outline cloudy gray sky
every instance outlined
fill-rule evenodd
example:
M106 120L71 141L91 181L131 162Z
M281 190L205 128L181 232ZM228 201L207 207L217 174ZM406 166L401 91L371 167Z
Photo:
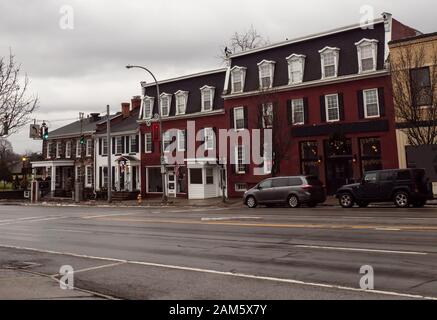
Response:
M138 70L127 70L123 67L129 63L146 65L161 79L220 67L219 48L236 31L244 31L252 25L271 42L275 42L360 22L360 6L371 5L378 16L383 11L391 12L395 18L423 32L437 31L435 16L437 5L435 0L329 0L288 1L284 0L162 0L157 1L141 0L62 0L0 0L0 56L5 56L11 48L31 80L31 90L40 96L40 107L34 118L48 120L52 130L77 118L80 111L88 113L105 110L105 105L110 104L113 111L118 111L121 101L129 101L132 96L140 94L139 81L151 80ZM39 150L42 142L29 140L27 128L10 137L15 151ZM59 22L65 22L61 9L66 4L73 9L74 29L62 29Z

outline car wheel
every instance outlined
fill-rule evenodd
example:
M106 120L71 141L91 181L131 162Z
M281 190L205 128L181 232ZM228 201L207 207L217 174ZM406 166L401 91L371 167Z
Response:
M349 193L344 193L340 195L339 200L339 204L344 208L351 208L354 204L353 196Z
M291 195L290 197L289 195L288 202L288 206L291 208L296 208L300 206L300 203L298 197L295 195Z
M308 207L313 208L317 206L317 203L315 202L309 202L307 205Z
M424 207L426 203L426 201L422 201L424 200L420 201L417 201L413 203L413 207L418 208Z
M409 196L406 192L402 191L398 191L400 192L396 192L394 196L394 203L397 207L401 208L405 208L409 206Z
M363 202L357 202L357 203L360 208L364 208L368 206L370 204L367 202L361 201Z
M250 208L255 208L257 206L257 202L255 198L253 196L249 196L246 200L246 205Z

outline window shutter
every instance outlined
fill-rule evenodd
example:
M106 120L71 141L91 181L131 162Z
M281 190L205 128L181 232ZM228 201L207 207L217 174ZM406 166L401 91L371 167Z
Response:
M113 165L111 168L112 170L111 169L112 182L111 180L112 185L111 187L113 188L111 189L115 189L115 168ZM109 175L109 172L108 173Z
M146 134L142 134L141 148L140 152L143 153L146 151L146 136L147 136Z
M288 123L291 124L292 124L292 102L291 100L287 100L287 113Z
M113 137L112 140L112 154L115 154L115 150L116 152L115 147L116 149L115 142L115 137Z
M234 108L231 108L230 111L230 128L234 128L235 130L234 117Z
M264 128L263 117L263 105L261 104L259 105L258 106L258 124L260 129L263 128Z
M99 167L99 187L101 190L102 186L102 174L103 172L102 167Z
M132 151L138 153L139 151L139 136L138 133L135 137L136 141L136 145L135 150Z
M339 111L339 115L340 121L343 121L345 119L344 108L344 98L343 93L339 93L338 95Z
M125 147L125 153L129 153L133 150L130 150L130 140L129 136L126 136L125 139L126 140Z
M321 96L320 97L320 108L321 122L326 122L326 115L325 100L325 96L323 95Z
M187 152L187 139L188 141L187 134L187 129L185 129L183 130L185 139L184 142L184 148Z
M364 105L363 90L359 90L358 92L357 90L357 94L358 110L358 115L359 119L363 119L365 117L364 110Z
M151 145L151 151L153 154L154 151L155 143L152 138Z
M244 128L248 129L248 111L247 106L245 106L243 107L244 115Z
M245 164L245 174L249 174L249 164Z
M309 117L308 102L308 98L306 97L303 98L304 115L304 124L308 124L309 122Z
M213 127L212 129L214 133L213 141L213 145L215 150L218 151L218 131L216 127Z
M385 100L384 89L385 88L381 87L379 88L378 89L378 94L379 108L380 116L385 116Z
M101 155L102 155L102 138L99 138L99 147L98 154Z
M126 149L124 148L126 148L125 139L127 137L122 137L121 142L122 146L121 150L122 148L122 153L125 153Z

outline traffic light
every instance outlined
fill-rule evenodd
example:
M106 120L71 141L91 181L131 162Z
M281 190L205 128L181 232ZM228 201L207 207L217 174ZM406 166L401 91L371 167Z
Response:
M159 123L155 123L157 122L153 123L152 124L152 140L155 141L159 141L160 139L160 128Z
M49 136L48 127L44 127L43 130L43 140L48 140Z
M85 137L82 135L80 138L80 144L83 145L85 144Z

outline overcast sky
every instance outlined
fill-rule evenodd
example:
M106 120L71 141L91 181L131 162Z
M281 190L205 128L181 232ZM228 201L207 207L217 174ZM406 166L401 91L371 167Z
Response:
M219 49L235 31L245 31L252 25L271 42L275 42L360 22L360 7L364 5L372 6L378 18L382 11L391 12L395 18L423 32L437 32L435 13L437 8L435 0L330 0L289 1L285 0L161 0L157 1L135 0L76 0L0 0L0 56L5 56L11 48L31 80L31 91L37 93L40 98L40 107L34 117L40 120L48 120L52 130L74 120L80 112L103 112L108 103L114 112L120 108L120 103L140 93L139 82L143 80L152 81L139 70L127 70L123 67L128 63L146 65L161 79L220 67ZM30 150L39 151L42 143L28 138L28 127L10 138L16 153ZM73 9L73 29L65 28L65 11L60 12L65 4Z

